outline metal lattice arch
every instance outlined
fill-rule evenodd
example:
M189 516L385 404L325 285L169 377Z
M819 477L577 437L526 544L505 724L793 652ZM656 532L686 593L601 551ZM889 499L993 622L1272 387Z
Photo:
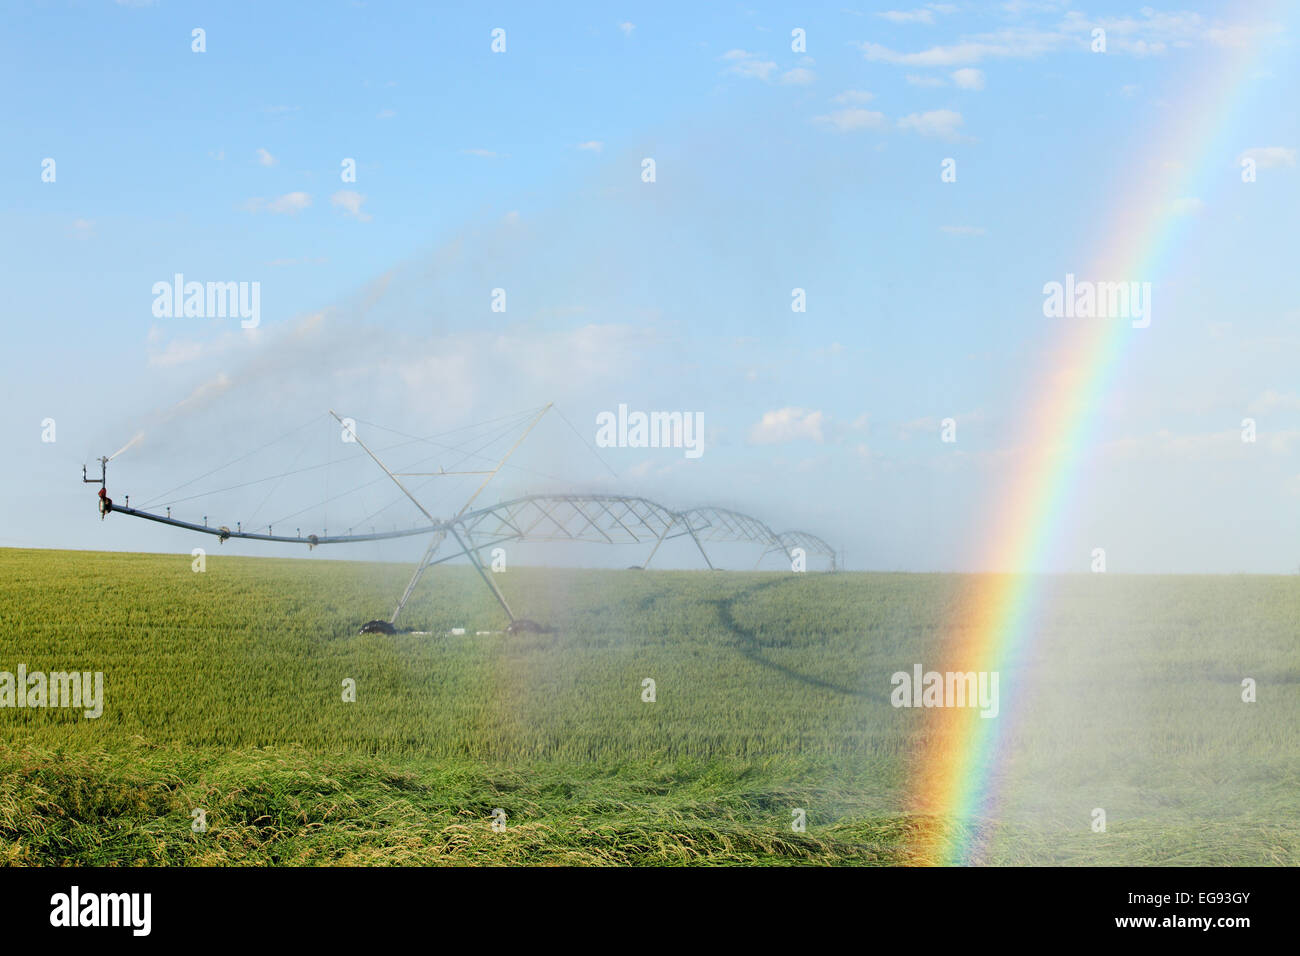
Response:
M835 552L826 542L812 534L795 531L778 534L757 518L726 508L705 507L679 512L640 496L563 494L524 496L470 513L458 521L475 551L506 541L580 541L614 544L653 543L644 565L648 567L662 542L685 536L692 538L709 568L715 567L703 545L707 542L747 542L764 546L759 562L770 553L782 553L793 562L796 548L824 560L832 572L836 566Z

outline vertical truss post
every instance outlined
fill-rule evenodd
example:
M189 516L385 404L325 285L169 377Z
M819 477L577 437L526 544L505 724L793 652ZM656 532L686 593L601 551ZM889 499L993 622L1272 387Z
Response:
M482 565L474 551L470 549L456 531L454 526L449 525L448 529L460 546L480 576L491 591L505 612L511 624L515 624L515 617L502 593Z
M674 520L666 523L663 533L658 538L652 550L642 566L644 570L649 567L650 562L669 532L675 524L677 520Z
M716 570L712 564L707 554L694 530L690 525L689 520L686 523L687 530L699 549L707 565L710 570Z
M399 602L390 619L390 624L396 624L398 618L412 594L420 578L429 565L431 559L445 537L446 531L438 531L432 537L426 551L417 566Z

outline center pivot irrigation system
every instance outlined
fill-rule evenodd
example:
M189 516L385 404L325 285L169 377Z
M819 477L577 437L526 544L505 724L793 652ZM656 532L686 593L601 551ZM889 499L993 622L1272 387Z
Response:
M483 563L480 552L508 542L586 542L616 544L653 544L641 569L646 568L665 541L690 536L711 571L716 568L704 546L706 542L747 542L763 546L755 569L768 554L781 553L794 567L814 556L835 572L836 553L823 539L803 531L776 532L757 518L723 507L702 507L677 512L641 496L598 494L531 494L471 510L471 506L552 406L549 402L530 421L506 454L489 469L469 471L394 472L357 435L353 423L329 411L349 436L418 509L428 523L409 528L363 534L287 536L274 534L270 525L265 534L222 526L212 527L171 517L171 507L162 515L124 505L114 503L106 491L106 468L113 456L100 457L101 475L91 478L83 465L83 483L98 483L100 519L118 513L215 536L223 543L231 538L322 546L428 535L429 542L388 622L370 621L362 630L391 633L423 574L431 567L465 556L510 620L510 632L544 630L533 621L517 617ZM424 507L400 479L449 477L481 474L483 480L453 518L441 520ZM449 536L455 547L438 555Z

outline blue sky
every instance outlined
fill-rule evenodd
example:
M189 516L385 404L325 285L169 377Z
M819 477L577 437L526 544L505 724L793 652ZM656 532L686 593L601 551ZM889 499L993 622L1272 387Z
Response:
M972 539L1017 465L1016 433L1063 321L1042 316L1042 284L1084 269L1102 244L1127 178L1190 165L1207 171L1173 217L1175 240L1158 276L1154 319L1102 409L1081 492L1042 570L1086 570L1092 547L1106 546L1111 571L1295 572L1300 566L1300 321L1293 278L1298 200L1295 21L1287 6L1182 3L1168 8L1043 2L825 6L652 4L472 5L437 11L413 4L81 3L11 5L0 13L0 156L7 346L0 354L7 468L0 472L0 545L185 551L193 538L148 522L98 521L79 466L145 433L110 469L110 492L144 501L330 409L419 435L553 402L592 441L597 413L618 408L701 411L707 450L695 461L672 449L604 449L601 463L561 420L548 419L492 491L629 490L674 506L719 503L825 536L859 569L971 570ZM1239 44L1251 49L1251 79L1204 155L1175 155L1156 134L1173 112L1199 108L1187 91L1198 75L1226 71ZM259 282L260 325L244 330L236 318L156 318L151 287L179 272L191 280ZM229 524L263 502L256 490L208 504ZM246 464L245 480L285 470L297 446ZM309 503L323 497L316 473L276 492ZM1241 157L1258 160L1257 182L1240 182ZM1108 31L1104 56L1088 49L1094 27ZM1240 442L1242 418L1257 420L1258 442ZM940 421L957 420L957 442L940 442ZM790 311L794 287L807 290L807 312ZM944 159L957 160L957 182L940 182ZM506 289L506 312L490 310L492 289ZM340 180L343 159L356 160L356 182ZM505 29L506 52L492 52L492 29ZM193 28L205 30L206 52L191 51ZM41 441L44 419L56 420L56 442ZM657 164L653 184L640 178L645 157ZM356 556L405 557L400 546Z

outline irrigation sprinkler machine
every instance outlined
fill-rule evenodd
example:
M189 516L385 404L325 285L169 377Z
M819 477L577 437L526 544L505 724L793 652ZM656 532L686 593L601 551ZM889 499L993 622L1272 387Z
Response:
M357 434L354 421L329 412L350 437L415 507L426 522L406 529L343 535L316 534L276 535L270 523L264 532L209 524L205 515L202 524L173 517L168 506L165 515L130 507L129 495L118 504L107 493L107 465L125 450L98 459L100 477L92 477L83 465L83 483L99 484L98 509L102 521L114 512L217 537L220 544L233 538L262 542L305 544L308 548L412 537L428 537L428 543L389 619L367 621L359 633L399 633L397 623L423 575L433 566L464 557L507 616L509 633L548 633L550 629L528 618L517 616L482 560L481 553L507 542L577 542L650 545L646 560L632 569L647 569L663 542L689 536L711 571L717 569L704 544L714 542L744 542L762 546L755 568L771 553L783 554L793 568L813 556L832 572L837 569L836 553L823 539L804 531L775 532L758 518L729 509L709 506L677 511L641 496L605 494L530 494L478 508L472 506L554 403L549 403L527 419L520 435L493 467L478 470L392 471ZM482 481L452 518L438 519L418 500L402 479L481 476Z

